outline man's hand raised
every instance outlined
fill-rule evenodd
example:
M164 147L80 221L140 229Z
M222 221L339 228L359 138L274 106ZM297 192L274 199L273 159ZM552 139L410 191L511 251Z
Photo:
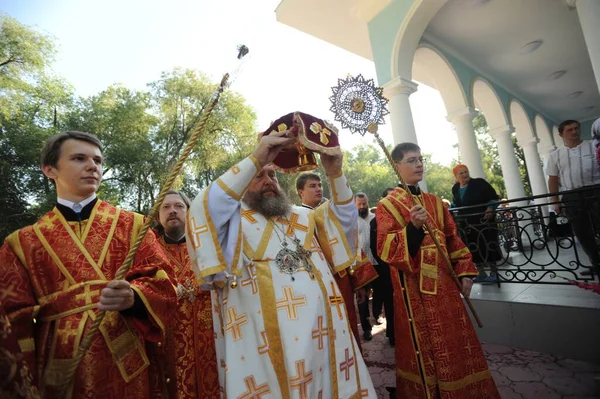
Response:
M259 141L253 153L254 156L262 166L264 166L272 162L280 151L285 147L295 142L297 138L287 137L291 130L287 130L279 132L272 133L267 136L263 136Z
M342 171L342 165L343 155L340 151L340 153L335 155L320 154L321 162L325 171L327 176L339 176Z

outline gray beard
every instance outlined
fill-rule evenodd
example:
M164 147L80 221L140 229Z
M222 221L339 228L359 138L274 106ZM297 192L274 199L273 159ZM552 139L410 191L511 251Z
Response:
M275 196L269 197L265 197L262 192L254 193L246 192L243 199L249 207L249 208L258 212L267 218L276 217L285 217L290 213L292 205L291 201L287 195L283 191L279 191Z

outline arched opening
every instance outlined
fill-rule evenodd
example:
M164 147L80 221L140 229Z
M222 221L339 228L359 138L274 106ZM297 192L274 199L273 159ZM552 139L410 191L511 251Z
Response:
M506 114L499 98L495 91L488 82L481 78L478 78L474 80L472 87L472 94L473 102L478 109L485 114L486 121L491 131L500 128L508 126L509 122Z
M473 117L476 115L470 107L464 90L453 68L444 56L440 54L438 50L427 45L421 45L416 51L414 59L413 76L415 80L438 91L444 103L446 111L446 120L452 124L457 137L459 152L459 159L468 166L473 177L484 177L485 175L473 127ZM440 137L441 141L449 137Z
M501 178L496 170L492 175L486 174L491 181L489 181L494 187L494 181L506 189L501 194L508 198L520 198L526 195L520 175L519 164L515 155L515 139L512 133L514 129L510 124L504 108L497 94L490 84L482 78L478 77L474 81L472 85L472 92L473 102L478 109L485 115L486 126L481 130L488 131L493 140L486 138L482 151L486 149L496 157L501 167Z
M533 129L532 125L522 105L517 100L512 100L510 104L510 114L512 125L516 131L516 135L520 143L532 140L537 140L535 135Z
M420 46L415 53L413 64L413 79L428 86L436 89L440 92L448 113L449 114L458 110L466 108L468 104L466 95L454 71L447 60L436 50L428 46Z
M539 146L541 155L544 156L547 150L545 149L550 149L549 152L555 145L554 140L552 134L545 121L539 114L536 114L535 119L535 128L536 134L539 140L538 146Z
M445 5L448 0L427 1L421 0L416 0L405 16L396 36L391 57L391 77L394 78L400 76L406 79L412 79L413 58L423 34L429 23L440 9Z

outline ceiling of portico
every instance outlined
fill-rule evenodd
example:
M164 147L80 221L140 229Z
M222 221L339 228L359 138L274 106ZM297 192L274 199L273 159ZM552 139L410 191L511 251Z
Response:
M370 60L373 58L367 23L371 19L389 4L393 0L281 0L276 10L276 17L278 21L349 51Z
M584 120L600 116L600 98L576 10L569 8L564 0L450 0L434 17L427 28L425 37L441 48L493 80L553 120L576 119ZM538 49L530 53L519 53L524 44L538 40L544 41ZM553 80L548 77L557 71L567 71L560 78ZM583 93L572 99L570 94L579 91Z

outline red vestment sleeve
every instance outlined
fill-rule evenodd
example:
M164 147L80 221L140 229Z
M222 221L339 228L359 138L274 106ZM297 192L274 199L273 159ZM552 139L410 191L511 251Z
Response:
M28 273L17 255L21 250L16 231L11 235L0 249L0 287L4 291L0 300L0 313L3 314L10 326L11 341L6 342L13 344L4 348L14 355L21 356L32 376L33 380L37 381L36 377L35 357L36 351L34 337L35 318L38 308Z
M162 248L159 244L153 231L149 230L136 253L133 265L124 278L131 283L131 288L137 293L144 304L148 316L147 320L133 317L127 317L129 323L137 330L142 333L145 339L154 342L158 342L164 340L166 332L166 326L170 325L170 321L177 306L177 300L174 284L175 280L173 269Z
M353 274L350 275L352 286L355 291L363 287L371 282L377 278L378 274L372 264L368 259L365 253L361 249L360 254L361 258L359 259L357 258L357 263L353 269Z
M420 262L414 262L409 253L406 225L406 222L401 224L398 220L404 221L406 220L399 209L396 208L390 200L384 199L379 204L376 211L377 225L377 254L381 260L402 271L410 273L419 273L420 269Z

